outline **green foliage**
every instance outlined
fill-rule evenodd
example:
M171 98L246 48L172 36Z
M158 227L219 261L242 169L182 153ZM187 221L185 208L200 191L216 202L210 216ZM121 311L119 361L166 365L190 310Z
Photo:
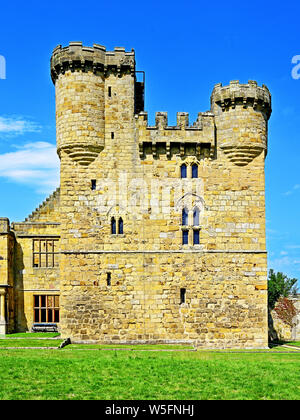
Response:
M276 303L280 297L288 297L288 295L297 293L297 288L296 284L298 279L292 278L294 279L289 278L284 274L280 272L275 273L271 268L269 271L268 286L268 304L271 310L274 309Z

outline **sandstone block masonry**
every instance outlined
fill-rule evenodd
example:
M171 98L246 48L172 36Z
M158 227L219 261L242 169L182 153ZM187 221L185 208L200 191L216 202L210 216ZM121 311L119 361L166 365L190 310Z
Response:
M16 306L15 323L20 328L30 328L37 315L43 312L44 294L53 305L51 319L59 312L59 327L63 336L78 340L93 340L99 342L192 342L201 347L227 348L264 347L268 346L267 305L267 261L265 238L265 195L264 164L267 151L267 126L271 111L271 96L266 86L259 87L253 80L244 85L234 80L228 86L216 85L212 92L210 110L199 113L196 121L190 125L188 113L178 112L176 126L169 126L167 112L156 112L155 126L149 126L147 113L144 109L144 83L138 81L135 65L135 52L119 48L108 52L101 44L86 48L78 41L64 48L59 46L54 50L51 60L51 76L55 86L56 102L57 146L61 164L60 189L22 224L13 224L12 230L17 246ZM45 268L42 262L42 254L47 255ZM55 296L59 298L59 309L55 304Z

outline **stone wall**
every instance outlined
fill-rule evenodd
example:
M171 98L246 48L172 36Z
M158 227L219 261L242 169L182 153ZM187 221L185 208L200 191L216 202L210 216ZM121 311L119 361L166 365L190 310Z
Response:
M60 327L63 337L104 342L192 342L201 347L226 348L260 348L268 346L267 307L267 269L265 235L265 196L264 163L267 150L267 122L271 112L271 98L268 89L251 81L246 85L235 81L226 86L216 85L211 95L211 110L199 113L195 123L190 123L188 113L178 112L176 126L169 127L166 112L156 112L155 126L149 126L147 113L142 109L139 115L134 115L142 93L135 76L135 53L118 48L110 52L96 43L92 48L72 43L67 47L57 46L51 59L51 74L56 92L57 147L61 163L60 189L53 194L22 223L12 223L15 261L10 264L14 271L15 314L14 319L18 331L30 329L34 320L33 302L35 295L60 295ZM57 267L45 267L35 263L34 241L57 240ZM5 219L0 219L0 240L5 225ZM182 165L186 165L188 175L182 179ZM183 209L188 219L183 223Z
M195 341L199 346L220 347L267 347L267 271L265 241L265 204L264 161L267 145L267 123L270 113L270 97L266 88L255 84L241 85L235 82L223 91L220 85L213 91L211 111L200 114L195 124L190 126L187 114L179 113L176 127L168 127L166 113L157 113L155 127L148 127L146 112L134 117L135 79L132 69L123 68L115 53L104 52L102 69L95 70L85 66L61 69L56 66L56 96L59 100L57 119L63 118L66 127L86 109L89 102L90 83L97 84L104 94L99 110L104 108L104 143L90 161L80 161L66 148L60 147L61 169L61 261L60 268L61 290L61 329L63 336L79 340L116 341ZM121 234L111 232L112 219L117 222L122 217L124 230ZM64 130L58 125L59 144L68 143L69 130ZM85 150L94 144L94 130L84 134ZM111 54L116 61L116 66L105 68L106 56ZM181 166L184 162L188 167L188 178L180 179ZM185 207L189 213L187 226L182 226L182 211ZM193 245L193 231L200 229L200 244ZM198 166L198 177L191 180L191 168L194 163ZM196 207L199 211L199 222L195 227L192 214ZM186 246L182 244L183 230L188 230L189 242ZM68 110L61 113L59 104L67 104ZM75 93L79 78L81 82L80 93ZM183 288L186 301L180 301ZM232 138L230 154L227 147ZM76 142L74 137L74 150L76 155ZM54 55L59 60L59 50Z

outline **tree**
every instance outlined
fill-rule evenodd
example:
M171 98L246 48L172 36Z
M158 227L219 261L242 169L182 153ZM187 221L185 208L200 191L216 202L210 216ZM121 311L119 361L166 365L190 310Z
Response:
M293 278L289 278L284 274L280 272L275 273L273 269L269 269L268 286L268 304L271 311L275 306L280 297L288 297L288 295L297 293L297 288L296 284L298 279Z
M289 299L285 297L280 297L275 307L275 311L280 319L286 324L290 326L292 328L296 323L295 318L297 314L297 311L292 301L292 300Z

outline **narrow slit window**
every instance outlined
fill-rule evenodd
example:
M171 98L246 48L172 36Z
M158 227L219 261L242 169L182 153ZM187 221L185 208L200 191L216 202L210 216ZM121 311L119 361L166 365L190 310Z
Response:
M198 166L197 164L193 164L192 167L192 178L198 178Z
M97 180L93 179L91 181L91 190L96 190L96 181Z
M111 139L114 139L114 132L111 132Z
M111 286L111 273L107 273L107 286Z
M108 88L108 97L111 97L112 95L112 90L110 85Z
M181 288L180 291L180 304L182 304L186 302L186 290L185 288Z
M119 234L123 234L123 219L121 218L119 218L118 225L118 232Z
M111 234L116 234L116 221L114 217L111 219Z
M185 164L181 165L181 178L187 178L187 166L188 165Z

